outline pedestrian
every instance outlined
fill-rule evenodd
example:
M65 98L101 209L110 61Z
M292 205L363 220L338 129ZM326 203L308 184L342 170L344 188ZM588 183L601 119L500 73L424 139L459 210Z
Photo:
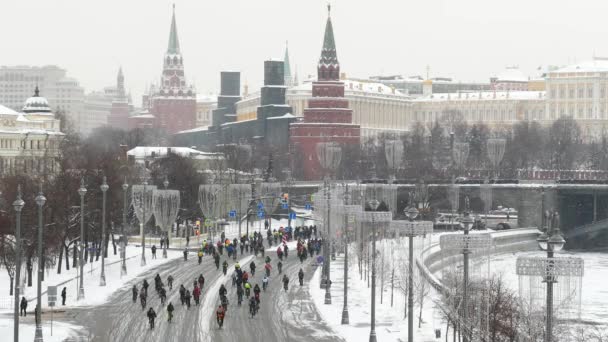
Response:
M170 301L167 307L168 317L168 322L170 322L172 321L174 308L171 302Z
M190 309L191 303L191 294L189 290L186 290L185 297L185 301L188 309Z
M28 303L27 302L26 298L23 296L21 300L20 307L20 316L22 316L26 317L27 312L26 311Z
M183 253L184 261L187 261L188 251L187 247L186 249L185 247Z
M190 238L188 234L186 237L186 243L187 241L186 245L189 246L189 244Z
M62 306L65 306L66 298L67 294L67 290L65 286L62 290L61 294L62 300Z
M154 323L156 316L156 314L153 308L151 307L150 307L147 313L147 316L149 320L150 328L150 329L154 329L155 324Z
M156 247L154 244L151 248L152 254L152 259L156 259Z

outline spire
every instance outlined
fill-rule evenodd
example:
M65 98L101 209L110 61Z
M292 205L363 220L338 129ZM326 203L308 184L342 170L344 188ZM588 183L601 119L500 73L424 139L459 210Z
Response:
M328 16L325 31L322 51L318 67L318 80L335 81L339 80L339 66L333 30L333 26L331 20L331 7L328 3Z
M292 84L292 79L290 63L289 59L288 42L286 41L285 53L284 58L284 82L286 86L291 86Z
M39 97L39 89L38 85L36 85L34 93L34 97Z
M179 42L178 38L176 22L175 15L175 4L173 4L173 12L171 26L169 41L167 52L167 54L179 54L180 52Z
M117 77L117 82L116 86L117 90L117 96L116 100L120 102L124 101L126 96L125 94L124 81L124 77L122 69L120 66Z

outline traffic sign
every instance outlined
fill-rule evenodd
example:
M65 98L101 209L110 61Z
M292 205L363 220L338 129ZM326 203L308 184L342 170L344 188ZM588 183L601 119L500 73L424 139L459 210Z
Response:
M263 210L264 206L262 202L259 202L257 206L257 208L261 210L262 208Z
M236 212L235 210L231 210L229 213L229 217L234 218L236 217Z
M212 226L212 222L211 219L206 219L205 222L205 226L208 227Z
M311 210L312 209L312 205L310 203L306 203L305 205L305 209L307 210Z
M264 218L264 211L261 210L257 212L257 216L260 218Z
M282 209L288 209L288 204L287 203L283 203L282 205Z
M293 220L297 219L296 218L296 214L295 212L291 212L289 215L289 218Z
M54 307L57 300L57 286L48 286L47 290L48 306L50 307Z

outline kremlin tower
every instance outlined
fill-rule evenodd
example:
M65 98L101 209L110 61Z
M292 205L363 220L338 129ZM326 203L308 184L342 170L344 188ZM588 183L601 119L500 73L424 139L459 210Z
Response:
M308 102L308 108L303 111L303 122L294 123L290 124L290 142L293 150L300 155L305 179L310 180L322 179L323 173L317 156L316 147L317 143L324 142L334 142L343 146L360 144L360 126L352 123L352 111L349 107L348 100L344 98L345 89L344 83L340 81L340 66L338 60L330 13L328 5L328 17L326 25L323 46L320 59L317 68L318 76L312 87L312 97Z
M118 72L116 90L116 96L112 102L111 109L110 113L108 117L108 125L114 128L125 129L129 125L128 121L130 110L130 105L126 93L124 85L124 76L121 67Z
M153 127L163 130L170 134L196 127L196 96L194 87L187 84L184 69L183 58L180 49L175 14L175 6L173 6L173 12L168 47L164 57L163 68L160 85L156 87L154 93L150 94L148 99L149 113L153 118Z

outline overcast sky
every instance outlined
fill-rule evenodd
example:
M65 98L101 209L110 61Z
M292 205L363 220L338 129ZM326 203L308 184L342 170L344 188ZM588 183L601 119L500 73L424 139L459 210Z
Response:
M0 0L0 65L30 64L35 65L55 64L67 69L70 76L77 78L88 92L114 84L118 67L123 66L127 87L137 96L135 103L147 84L158 81L162 67L162 58L167 46L171 15L171 4L175 2L179 37L187 76L201 94L219 90L219 71L224 70L239 70L252 91L260 86L263 78L263 60L270 58L282 58L286 39L291 53L292 70L296 68L301 79L314 72L320 52L326 17L327 0ZM608 0L513 0L507 1L485 0L332 0L332 17L342 71L353 78L381 74L424 75L429 64L431 76L446 76L465 81L484 81L508 65L517 65L530 76L539 65L566 64L608 54Z

